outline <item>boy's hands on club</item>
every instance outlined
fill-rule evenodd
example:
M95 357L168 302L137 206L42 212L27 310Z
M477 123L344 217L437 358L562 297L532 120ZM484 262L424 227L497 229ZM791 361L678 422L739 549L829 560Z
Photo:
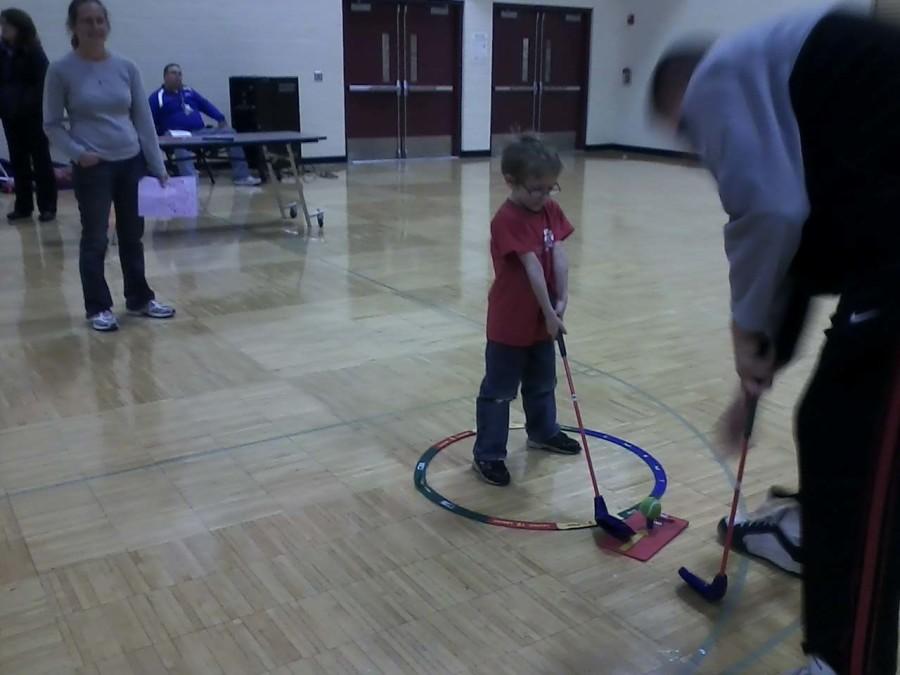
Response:
M556 301L555 310L557 315L561 320L564 316L565 312L567 308L567 299L568 298L564 297Z
M545 318L546 328L552 339L556 339L559 333L566 334L567 331L561 319L557 314L553 313Z

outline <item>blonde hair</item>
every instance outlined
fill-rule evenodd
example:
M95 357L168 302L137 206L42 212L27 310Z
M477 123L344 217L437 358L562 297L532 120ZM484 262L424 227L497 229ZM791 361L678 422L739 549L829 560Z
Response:
M558 176L562 170L563 166L559 155L553 150L547 147L537 136L530 134L524 134L504 149L501 159L501 170L504 175L510 177L518 184L522 184L529 178L538 178L548 176Z

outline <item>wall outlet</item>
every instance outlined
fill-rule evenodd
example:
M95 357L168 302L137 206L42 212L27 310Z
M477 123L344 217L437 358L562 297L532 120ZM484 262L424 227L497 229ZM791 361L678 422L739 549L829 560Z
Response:
M321 71L314 71L314 81L317 82L322 82L324 78L323 72Z

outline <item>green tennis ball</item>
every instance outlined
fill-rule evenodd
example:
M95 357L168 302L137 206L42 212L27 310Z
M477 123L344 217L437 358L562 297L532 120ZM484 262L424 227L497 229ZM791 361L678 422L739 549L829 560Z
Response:
M642 515L651 520L656 520L662 515L662 506L660 501L653 497L648 497L640 502L638 509Z

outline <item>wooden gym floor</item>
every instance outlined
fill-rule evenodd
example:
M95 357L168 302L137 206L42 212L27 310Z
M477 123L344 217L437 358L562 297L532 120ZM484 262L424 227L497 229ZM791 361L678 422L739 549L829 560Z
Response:
M276 219L270 194L220 185L200 191L209 214L198 222L148 222L145 243L148 276L159 297L178 306L171 323L123 317L118 334L91 333L84 322L77 260L79 225L72 193L63 192L59 223L0 228L0 673L231 674L371 673L544 674L779 673L800 663L799 584L778 571L735 557L724 606L704 607L680 589L679 565L712 577L721 554L714 528L730 501L731 464L716 461L711 430L734 388L728 337L726 270L721 238L723 216L706 173L677 164L577 156L567 158L560 201L574 223L568 344L587 425L639 444L662 462L670 476L665 511L691 520L691 527L647 565L598 552L591 531L525 533L474 523L432 505L413 489L412 468L431 443L473 426L475 394L482 375L486 294L490 283L489 218L506 194L495 165L486 160L353 166L336 180L317 179L306 186L311 205L327 208L325 235L297 236ZM517 431L510 445L514 486L504 490L479 484L469 468L470 442L451 447L433 462L429 481L453 500L491 515L569 521L591 517L591 491L584 460L528 454ZM790 413L813 360L820 333L764 404L746 481L746 505L755 509L770 484L796 485ZM614 510L632 505L651 489L650 471L626 452L594 442L602 488ZM121 311L121 277L114 247L106 271ZM562 377L558 393L561 421L574 423Z

